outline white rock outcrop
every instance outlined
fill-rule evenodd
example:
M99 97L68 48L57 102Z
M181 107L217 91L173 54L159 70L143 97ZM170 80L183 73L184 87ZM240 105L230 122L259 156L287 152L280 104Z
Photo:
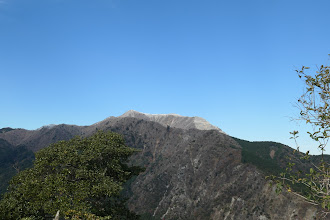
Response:
M145 120L157 122L165 126L168 126L176 128L187 129L209 130L217 130L222 133L224 133L221 129L211 124L207 121L204 119L200 117L193 117L183 116L176 114L154 114L142 113L134 110L130 110L118 117L131 117Z

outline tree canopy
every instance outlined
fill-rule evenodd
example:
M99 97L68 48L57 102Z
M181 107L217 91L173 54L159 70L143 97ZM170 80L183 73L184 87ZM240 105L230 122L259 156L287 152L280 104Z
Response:
M0 203L0 219L18 219L26 217L30 217L33 219L43 219L48 216L54 216L59 209L64 218L89 219L133 219L138 217L125 208L124 200L120 198L120 193L122 186L127 180L141 171L139 167L131 167L127 165L127 160L136 150L126 146L124 140L119 134L99 131L93 136L86 138L77 137L67 141L61 141L51 145L37 152L33 167L19 173L10 182L9 190L4 196Z

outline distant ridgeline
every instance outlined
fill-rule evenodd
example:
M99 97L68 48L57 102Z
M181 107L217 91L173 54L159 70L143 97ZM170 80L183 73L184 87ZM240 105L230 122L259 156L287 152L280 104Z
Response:
M283 144L274 142L266 141L260 141L252 142L235 138L233 140L237 141L242 148L242 162L251 164L257 167L267 175L273 174L276 175L280 174L287 165L289 158L297 165L296 169L308 171L310 167L310 162L312 162L317 165L322 159L320 155L311 155L309 162L299 159L305 154L296 152L294 155L293 149ZM330 155L324 155L324 160L330 162Z
M0 133L4 133L15 129L9 128L11 127L8 127L0 129Z
M273 142L251 142L243 140L236 138L234 138L239 144L242 148L242 162L251 164L257 167L266 174L278 174L282 171L282 167L286 164L281 164L281 158L286 156L283 149L286 147L282 144Z

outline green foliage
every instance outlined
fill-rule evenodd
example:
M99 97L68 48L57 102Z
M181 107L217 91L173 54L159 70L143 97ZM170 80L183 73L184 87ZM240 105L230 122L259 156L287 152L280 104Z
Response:
M311 68L303 66L301 70L297 70L299 78L303 79L306 86L306 91L298 100L298 104L297 105L300 110L300 119L312 126L313 131L307 132L312 140L318 142L318 148L322 151L321 160L312 161L308 151L304 154L299 153L299 147L297 140L299 132L297 131L290 132L297 145L297 149L293 153L299 155L302 161L308 161L311 165L308 170L303 171L295 169L296 163L292 162L288 163L285 171L278 176L272 175L271 179L276 182L278 191L286 190L303 198L308 202L315 205L321 206L326 216L330 211L330 166L324 154L329 139L330 125L330 66L323 66L322 64L315 74L307 74L306 71ZM298 185L304 185L304 191L300 192L295 191L292 187Z
M6 191L9 184L10 179L15 175L18 173L16 172L23 170L32 166L34 158L34 153L23 146L14 147L4 140L0 138L0 199L2 195Z
M248 163L253 165L257 167L266 174L268 175L273 174L278 174L282 172L283 171L277 159L281 153L283 146L283 145L278 143L272 142L251 142L243 140L236 138L234 138L240 145L242 148L242 157L241 161L244 163ZM270 150L273 148L277 150L275 155L273 159L270 156Z
M127 160L136 150L125 145L123 138L119 135L111 132L105 133L100 131L88 138L83 139L78 137L68 141L61 141L41 150L36 153L36 157L33 168L21 172L11 180L9 190L0 203L0 219L19 219L24 217L28 217L38 219L43 219L48 215L54 216L58 209L63 217L73 219L135 219L137 216L129 211L125 206L125 200L120 198L120 193L123 184L130 178L140 172L139 167L130 167L126 164Z

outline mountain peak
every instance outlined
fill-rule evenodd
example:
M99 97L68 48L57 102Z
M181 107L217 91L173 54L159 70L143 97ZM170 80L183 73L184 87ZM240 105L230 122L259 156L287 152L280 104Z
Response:
M186 116L182 116L177 114L172 113L168 114L156 114L144 113L133 110L130 110L126 112L122 115L118 117L132 117L145 116L149 117L156 116L171 116L184 117Z
M145 120L157 122L163 125L163 126L167 126L184 129L190 129L194 128L200 130L217 130L222 133L224 133L221 129L211 124L207 121L204 119L200 117L193 117L183 116L176 114L171 113L169 114L155 114L143 113L133 110L129 110L119 117L123 118L124 117L131 117Z
M46 129L50 129L58 125L56 124L47 124L49 125L45 125L37 129L38 130L40 130L45 128Z

